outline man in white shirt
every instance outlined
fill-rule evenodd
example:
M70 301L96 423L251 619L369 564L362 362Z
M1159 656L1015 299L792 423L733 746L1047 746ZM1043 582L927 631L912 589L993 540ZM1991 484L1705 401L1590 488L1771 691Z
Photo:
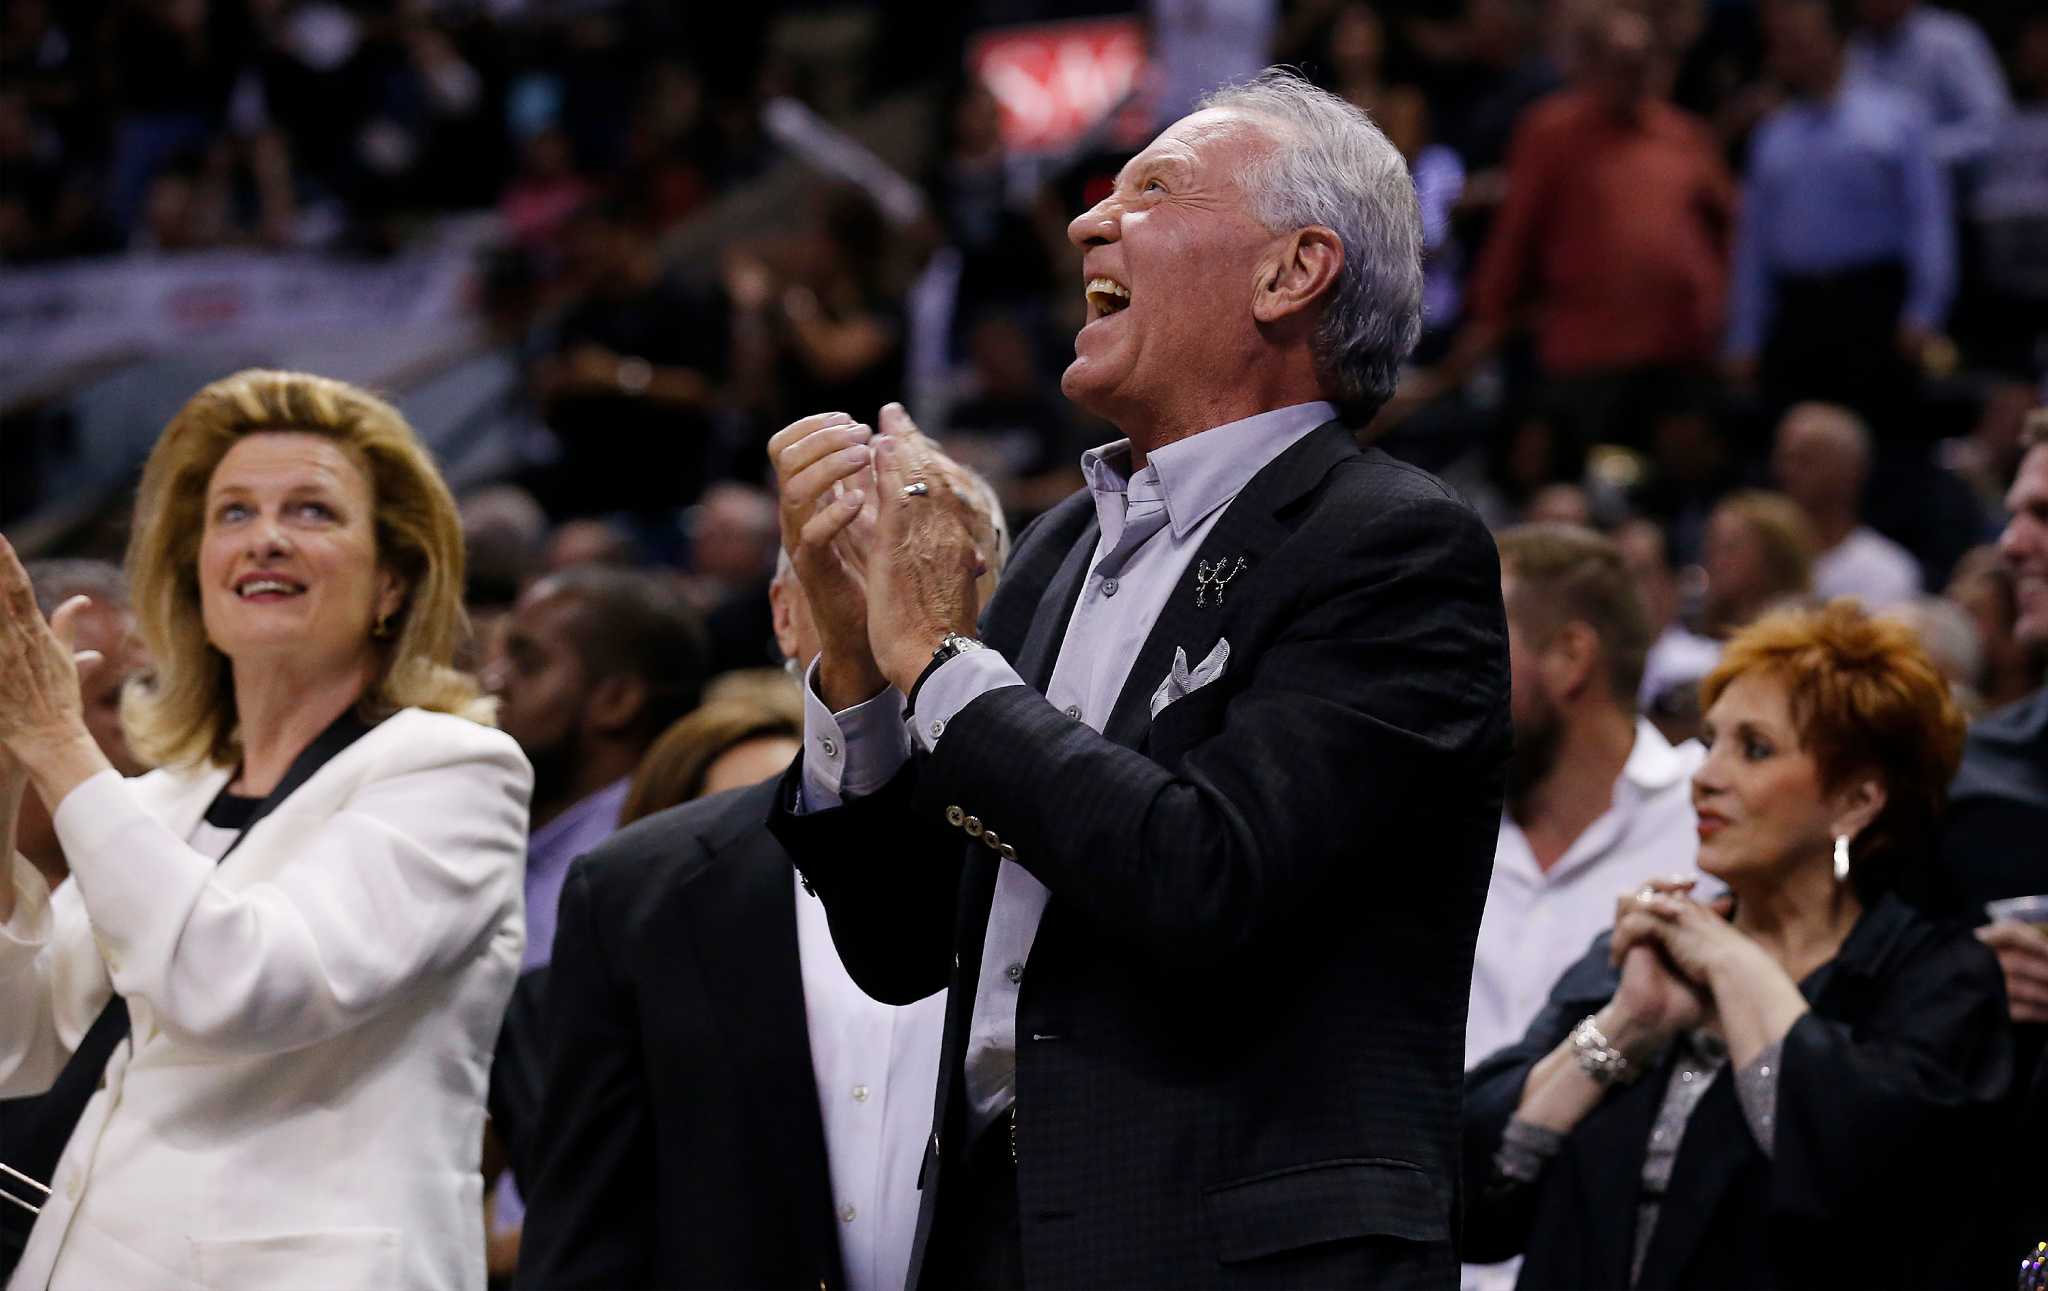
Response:
M1822 550L1812 566L1813 593L1822 600L1853 595L1873 610L1913 600L1920 594L1922 582L1919 565L1908 550L1860 522L1862 500L1872 461L1871 434L1860 418L1846 408L1824 403L1802 403L1790 409L1779 424L1771 465L1779 487L1804 510Z
M1692 873L1697 843L1688 779L1701 758L1697 743L1673 747L1636 713L1635 697L1648 641L1648 629L1620 552L1613 542L1587 529L1543 523L1518 527L1499 534L1509 630L1514 736L1506 803L1477 951L1466 1041L1467 1066L1521 1037L1563 970L1582 956L1593 937L1611 926L1616 894L1655 876Z
M1696 742L1673 748L1635 708L1651 632L1620 547L1589 529L1537 523L1498 534L1509 635L1514 734L1505 808L1476 953L1466 1041L1467 1067L1520 1038L1560 976L1612 922L1617 894L1655 877L1694 872L1697 839L1689 778L1703 756ZM1512 1285L1514 1265L1466 1266L1465 1286L1491 1288Z
M839 960L823 910L765 827L773 781L686 803L633 824L571 868L564 890L543 1028L550 1052L517 1285L540 1288L821 1286L852 1291L897 1291L905 1285L920 1202L919 1173L932 1116L947 996L942 990L898 1008L862 993ZM816 659L822 648L808 602L785 559L770 589L777 645L796 664ZM955 487L986 524L991 565L980 594L990 596L1008 541L993 489L960 467Z

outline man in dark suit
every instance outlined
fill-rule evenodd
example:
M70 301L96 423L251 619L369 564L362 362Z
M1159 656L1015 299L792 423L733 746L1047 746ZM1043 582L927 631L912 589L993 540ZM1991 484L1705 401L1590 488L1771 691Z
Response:
M1088 486L1024 534L977 638L970 582L980 562L934 474L943 459L893 405L878 437L836 413L803 419L770 442L783 489L785 537L824 638L803 756L783 781L771 826L825 902L842 960L866 991L888 1001L951 987L911 1286L1455 1286L1456 1149L1462 1038L1474 943L1499 816L1508 731L1505 633L1494 545L1473 513L1432 477L1355 443L1352 431L1385 399L1419 329L1419 230L1413 189L1397 151L1358 111L1286 74L1269 73L1171 127L1123 169L1112 192L1072 224L1090 307L1063 389L1129 436L1084 458ZM857 569L836 541L871 489L880 496L876 559Z
M538 1026L516 995L498 1057L507 1098L492 1114L515 1114L533 1052L546 1067L532 1133L506 1136L510 1148L529 1142L528 1203L517 1282L531 1288L822 1287L852 1291L900 1291L917 1213L915 1179L927 1130L945 999L937 993L893 1009L861 994L837 960L817 899L800 891L789 856L765 828L773 782L672 807L626 828L571 867L560 901L554 956ZM776 641L787 658L808 662L821 650L803 590L785 563L770 588ZM964 469L948 478L979 522L993 561L976 595L986 602L1008 541L994 490Z

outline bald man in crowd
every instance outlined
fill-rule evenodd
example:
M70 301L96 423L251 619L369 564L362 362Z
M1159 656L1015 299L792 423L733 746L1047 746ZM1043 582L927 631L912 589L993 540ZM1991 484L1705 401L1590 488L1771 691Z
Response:
M1820 548L1812 569L1813 593L1822 601L1842 596L1854 596L1872 610L1910 601L1921 593L1922 579L1918 563L1905 548L1863 523L1861 508L1873 461L1872 435L1860 417L1844 407L1811 401L1791 407L1778 426L1771 466L1779 488L1804 511Z

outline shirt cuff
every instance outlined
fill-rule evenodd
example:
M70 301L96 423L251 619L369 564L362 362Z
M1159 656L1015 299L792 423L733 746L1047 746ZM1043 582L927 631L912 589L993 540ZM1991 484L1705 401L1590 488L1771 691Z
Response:
M910 718L916 740L928 751L934 750L953 718L973 700L988 691L1026 684L999 651L985 648L960 654L944 663L927 678L920 689L918 709Z
M1495 1156L1496 1168L1503 1177L1522 1183L1535 1182L1547 1164L1562 1148L1565 1137L1562 1133L1536 1125L1517 1117L1510 1120L1504 1130L1500 1147Z
M817 660L813 662L804 680L805 732L802 790L797 807L799 815L836 808L846 799L869 795L884 786L910 756L910 739L901 719L903 699L892 687L871 699L835 714L826 705L817 692Z
M1766 1047L1750 1062L1735 1072L1735 1088L1743 1114L1759 1147L1767 1158L1774 1158L1775 1112L1784 1041L1780 1039Z

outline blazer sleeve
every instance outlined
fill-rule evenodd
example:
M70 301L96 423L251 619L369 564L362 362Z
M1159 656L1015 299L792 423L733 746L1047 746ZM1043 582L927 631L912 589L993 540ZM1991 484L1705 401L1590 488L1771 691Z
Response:
M531 769L509 736L451 717L389 744L379 768L331 815L294 814L288 802L258 828L292 832L298 851L273 877L238 889L221 882L215 861L189 847L151 814L117 775L104 771L73 790L58 807L54 821L116 991L148 1005L157 1028L194 1049L243 1055L282 1052L321 1042L360 1024L427 979L460 966L520 908Z
M942 823L922 818L912 809L927 756L914 743L911 757L881 790L828 810L800 814L791 809L804 778L802 757L788 769L780 786L768 826L824 905L834 944L850 977L874 1000L898 1006L914 1003L948 986L962 850L961 838Z
M2016 1063L2002 977L1993 954L1966 933L1954 932L1889 974L1878 1006L1856 1027L1809 1012L1793 1024L1782 1045L1772 1175L1772 1210L1805 1218L1844 1219L1870 1209L1866 1199L1879 1194L1895 1207L1899 1188L1950 1189L1988 1176L2011 1105Z
M532 1174L515 1285L534 1289L638 1287L651 1285L656 1216L654 1121L631 989L617 980L606 953L607 938L596 913L586 861L574 864L563 889L544 1005L546 1072L531 1157Z
M1207 969L1247 950L1296 915L1343 871L1418 864L1418 857L1374 846L1373 839L1421 836L1429 810L1496 811L1506 747L1507 670L1499 571L1493 541L1470 509L1446 495L1348 509L1343 521L1301 531L1297 602L1276 639L1247 661L1252 675L1229 699L1216 734L1194 745L1172 770L1073 721L1028 686L993 690L971 701L950 723L915 785L917 819L942 827L949 804L976 815L1064 905L1148 950L1164 969ZM1474 879L1446 858L1445 883ZM1453 804L1449 785L1470 790ZM1157 721L1183 720L1169 707Z
M0 927L0 1097L24 1097L48 1091L114 991L92 936L75 884L63 884L53 894L33 866L18 854L12 858L16 903L14 916Z
M1495 1262L1523 1254L1527 1244L1539 1182L1525 1182L1501 1177L1494 1161L1533 1067L1565 1040L1581 1019L1603 1006L1613 995L1619 981L1609 961L1610 934L1602 932L1585 955L1559 978L1546 1002L1521 1039L1480 1061L1466 1076L1461 1144L1462 1189L1466 1204L1460 1254L1470 1262Z

